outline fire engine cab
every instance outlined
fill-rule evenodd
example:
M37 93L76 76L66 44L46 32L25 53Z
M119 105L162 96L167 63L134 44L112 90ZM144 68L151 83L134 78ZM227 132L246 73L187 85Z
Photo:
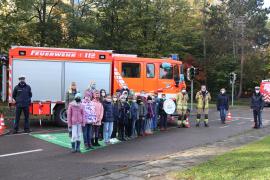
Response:
M118 90L116 89L127 88L132 89L136 94L143 90L148 93L152 93L157 92L161 97L161 94L166 94L167 98L173 98L181 89L186 87L184 79L182 62L170 59L165 59L143 58L132 55L115 55L111 51L57 48L31 47L17 46L11 48L9 52L8 95L9 104L15 103L12 97L13 88L17 85L19 75L26 75L26 82L31 86L33 95L30 111L33 115L52 115L53 119L60 125L66 124L66 115L64 103L66 91L72 82L76 82L79 90L83 93L88 86L90 81L95 81L98 89L104 89L112 94Z
M263 96L264 98L265 104L269 106L270 104L270 80L262 80L262 81L260 85L260 92Z

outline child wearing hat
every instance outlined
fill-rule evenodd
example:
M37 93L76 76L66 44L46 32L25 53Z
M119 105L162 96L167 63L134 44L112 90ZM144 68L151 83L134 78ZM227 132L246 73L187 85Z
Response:
M72 151L73 153L78 152L80 152L80 140L82 131L82 127L84 127L86 123L85 118L85 112L84 107L81 102L81 94L79 93L78 92L75 96L74 101L72 101L69 105L67 115L68 126L72 133L71 134L71 141Z

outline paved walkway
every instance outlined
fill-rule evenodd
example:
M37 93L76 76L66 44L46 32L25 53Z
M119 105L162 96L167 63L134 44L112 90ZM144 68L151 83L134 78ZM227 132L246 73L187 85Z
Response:
M187 168L201 163L206 161L215 156L219 155L243 145L247 144L251 142L259 140L266 136L270 134L270 125L264 128L259 130L250 130L222 141L200 147L197 147L183 151L167 156L161 158L157 160L141 163L133 166L120 169L104 174L99 174L99 175L87 178L85 180L117 180L121 179L126 180L141 180L146 179L159 180L170 179L167 173L174 171L183 170Z

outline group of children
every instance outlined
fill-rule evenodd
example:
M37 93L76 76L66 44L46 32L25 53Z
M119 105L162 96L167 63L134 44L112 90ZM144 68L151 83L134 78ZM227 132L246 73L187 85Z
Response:
M86 149L90 149L94 146L100 146L98 141L101 136L106 144L111 144L111 138L117 138L122 141L140 136L145 136L151 134L158 129L158 119L160 120L159 127L161 131L167 129L167 115L163 108L163 104L165 100L165 94L160 98L158 98L157 94L147 95L143 92L137 96L127 91L118 91L115 95L111 96L106 94L105 90L98 91L93 88L86 89L83 99L81 94L77 92L74 98L74 100L69 103L67 113L68 127L70 132L71 140L72 152L80 152L80 139L83 132L84 145Z

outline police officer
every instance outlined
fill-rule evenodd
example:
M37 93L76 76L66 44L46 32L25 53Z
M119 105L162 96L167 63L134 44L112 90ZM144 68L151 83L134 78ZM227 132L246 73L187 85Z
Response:
M260 92L260 87L256 86L255 89L255 91L252 97L251 98L251 109L253 110L254 122L254 128L259 129L257 128L261 128L263 127L262 124L262 113L264 106L264 102L262 94Z
M30 86L26 84L25 80L25 76L21 75L23 76L19 76L19 84L15 86L14 90L13 91L13 99L15 100L16 106L16 118L14 126L14 134L18 133L19 127L19 123L22 110L23 111L25 118L24 127L24 131L25 133L29 133L30 132L29 123L29 106L31 102L32 95L31 88Z

